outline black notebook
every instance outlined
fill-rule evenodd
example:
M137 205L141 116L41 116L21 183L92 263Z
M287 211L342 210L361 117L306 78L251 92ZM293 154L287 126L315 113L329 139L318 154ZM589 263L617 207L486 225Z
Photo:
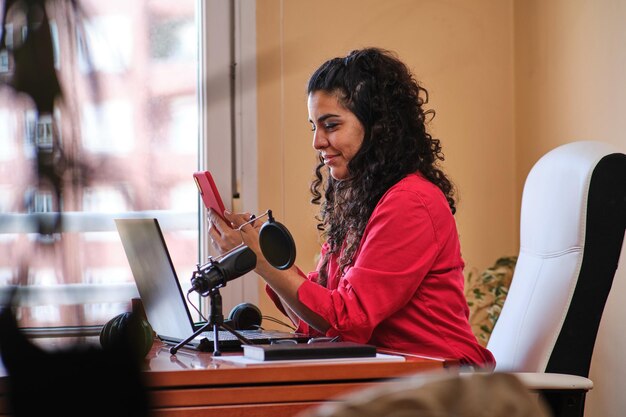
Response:
M350 342L319 342L308 344L293 344L287 343L283 344L261 345L243 345L243 356L250 359L263 361L282 360L311 359L354 358L376 357L376 347L371 345L361 344Z

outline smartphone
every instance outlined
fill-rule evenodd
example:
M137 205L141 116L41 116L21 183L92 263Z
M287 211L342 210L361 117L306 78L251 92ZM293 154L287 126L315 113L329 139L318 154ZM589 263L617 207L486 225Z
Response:
M193 177L203 202L207 209L213 209L227 224L231 224L224 219L223 215L225 208L215 183L209 171L203 171L199 172L194 172Z

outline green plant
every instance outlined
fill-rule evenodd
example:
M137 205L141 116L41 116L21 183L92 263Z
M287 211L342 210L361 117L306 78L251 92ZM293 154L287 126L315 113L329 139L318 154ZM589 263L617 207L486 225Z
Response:
M473 270L467 274L465 285L465 294L470 311L470 324L475 335L478 341L481 345L486 346L492 331L498 319L508 293L517 260L517 257L512 256L510 257L502 257L497 260L494 265L488 268L479 274L477 271Z

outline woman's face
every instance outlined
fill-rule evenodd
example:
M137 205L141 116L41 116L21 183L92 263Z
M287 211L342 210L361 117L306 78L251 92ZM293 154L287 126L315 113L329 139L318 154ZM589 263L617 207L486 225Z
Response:
M308 103L309 120L312 125L313 134L313 146L322 156L325 164L329 167L331 176L338 181L349 177L348 166L349 161L354 157L362 145L365 131L363 126L354 114L341 105L336 95L321 91L316 91L309 94Z

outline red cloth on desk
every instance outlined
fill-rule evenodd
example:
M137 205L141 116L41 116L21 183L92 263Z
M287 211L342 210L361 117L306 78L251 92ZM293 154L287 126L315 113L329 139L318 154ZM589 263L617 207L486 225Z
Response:
M406 177L387 191L376 207L369 220L353 263L342 276L338 269L338 255L333 255L329 263L327 288L316 284L318 271L308 274L307 279L298 289L298 297L302 303L325 319L331 326L325 336L340 336L342 340L366 343L403 352L457 359L464 363L487 365L495 362L490 352L478 344L468 322L469 311L464 295L463 261L455 222L443 193L433 184L417 173ZM298 331L315 336L321 335L301 320ZM280 300L268 286L268 294L280 308ZM322 256L329 247L325 244L322 248Z

